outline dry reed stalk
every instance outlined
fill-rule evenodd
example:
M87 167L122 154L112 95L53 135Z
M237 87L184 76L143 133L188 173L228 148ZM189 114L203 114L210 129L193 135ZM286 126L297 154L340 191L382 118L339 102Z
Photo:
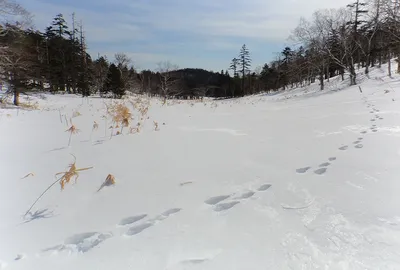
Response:
M61 190L63 190L65 186L65 184L69 183L72 178L75 177L75 183L76 183L79 176L79 172L86 170L92 169L93 167L82 168L78 169L76 167L76 158L75 156L71 154L74 158L74 162L73 163L69 165L69 170L65 172L60 172L54 175L56 176L62 174L64 174L62 176L46 188L42 193L35 201L28 210L25 214L24 217L26 216L35 205L44 195L47 191L57 183L60 183L61 187Z
M72 134L76 134L80 132L80 130L75 127L72 123L72 120L71 123L71 127L64 132L70 132L69 140L68 142L68 146L70 146L70 145Z
M34 174L34 173L31 172L29 173L20 179L24 179L30 177L28 176L32 176L33 178Z

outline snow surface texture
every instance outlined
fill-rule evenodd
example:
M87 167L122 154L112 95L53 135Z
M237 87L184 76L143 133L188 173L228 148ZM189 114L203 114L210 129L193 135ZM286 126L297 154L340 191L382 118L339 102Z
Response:
M384 68L372 70L369 80L360 74L362 94L357 86L349 87L338 78L331 79L325 91L319 91L317 83L305 88L222 101L170 101L165 107L158 99L151 99L148 117L139 134L129 134L126 128L121 135L110 137L110 119L104 121L105 107L102 98L83 99L72 95L35 97L41 110L24 110L9 106L0 110L0 162L1 166L0 213L0 269L78 270L83 269L147 269L151 270L206 269L214 270L229 269L400 269L400 105L400 76L387 77ZM64 170L73 160L71 154L76 155L76 168L95 167L81 172L77 182L71 181L62 192L58 185L51 189L24 218L24 213L45 188L55 180L54 175ZM82 131L73 135L69 148L66 121L76 112L72 122ZM97 191L109 173L115 175L116 184ZM158 121L159 131L154 130L153 121ZM93 120L100 126L92 132ZM136 120L140 117L135 110L134 116Z

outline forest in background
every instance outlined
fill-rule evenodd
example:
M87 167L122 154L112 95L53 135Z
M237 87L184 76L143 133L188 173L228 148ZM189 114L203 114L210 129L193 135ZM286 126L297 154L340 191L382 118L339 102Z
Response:
M82 24L77 24L74 16L69 24L62 14L58 14L43 32L30 27L32 18L28 11L16 3L8 0L0 0L0 16L8 22L0 24L0 79L10 95L14 95L14 104L19 105L19 95L31 91L48 91L52 93L68 93L89 96L93 94L99 94L104 97L121 98L127 91L165 97L190 98L206 97L224 98L237 97L259 93L304 86L318 81L322 91L324 88L324 82L334 76L349 76L351 85L357 84L356 70L364 69L366 75L370 67L379 66L393 58L400 59L400 10L399 0L370 0L366 2L358 0L342 8L316 11L310 18L301 18L298 25L289 38L293 46L283 48L276 59L259 67L252 68L251 53L244 43L237 55L227 65L227 69L216 72L195 68L181 68L168 61L159 62L156 70L136 70L131 59L123 52L116 53L113 60L100 55L94 60L89 53ZM10 16L18 17L15 21L6 20Z

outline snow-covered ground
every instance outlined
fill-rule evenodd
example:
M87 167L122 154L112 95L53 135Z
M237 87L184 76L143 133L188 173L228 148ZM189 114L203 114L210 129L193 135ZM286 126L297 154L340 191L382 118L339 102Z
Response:
M147 269L151 270L206 269L214 270L231 269L400 269L400 76L388 77L385 68L372 70L369 80L361 76L362 94L357 86L349 87L338 78L331 79L325 91L318 91L317 84L272 95L261 95L222 101L169 101L167 106L157 99L131 97L125 101L134 114L133 127L143 117L140 133L130 134L126 127L121 134L110 138L111 119L105 119L107 101L100 98L83 99L72 95L57 96L47 95L29 102L38 102L39 110L28 110L12 108L0 109L0 269L80 270L87 269ZM72 153L76 158L76 168L94 167L80 172L76 184L73 179L62 192L59 183L50 189L24 218L25 213L38 196L56 179L55 174L66 170L74 160ZM69 146L66 120L71 119L80 132L73 135ZM115 176L115 185L106 186L99 190L109 173ZM137 106L146 107L146 102L151 102L148 112L139 113ZM98 123L98 129L93 129L94 120ZM153 120L159 124L157 132Z

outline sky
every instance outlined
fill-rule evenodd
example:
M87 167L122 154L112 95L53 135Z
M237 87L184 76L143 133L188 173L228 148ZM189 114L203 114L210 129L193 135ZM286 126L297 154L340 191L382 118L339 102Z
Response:
M55 15L62 13L71 26L73 11L77 20L83 23L89 53L95 58L98 54L107 56L109 60L113 61L115 53L123 52L131 58L136 69L156 69L159 62L168 61L182 68L203 68L207 70L219 71L228 69L232 59L237 56L243 44L249 49L252 60L252 69L274 60L284 47L291 44L288 37L299 22L300 17L309 17L315 10L325 8L338 8L347 5L351 0L211 0L72 0L18 0L34 17L34 24L37 29L43 30L50 25Z

